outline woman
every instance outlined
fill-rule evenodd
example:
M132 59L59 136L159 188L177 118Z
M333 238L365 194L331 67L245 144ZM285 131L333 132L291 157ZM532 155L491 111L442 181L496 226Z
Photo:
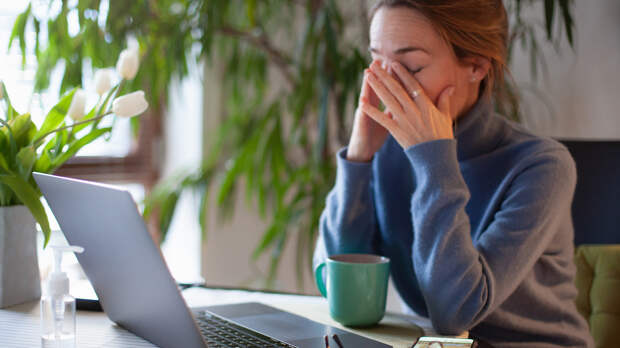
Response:
M315 260L316 264L328 255L344 253L377 253L391 258L391 274L396 288L409 308L430 318L435 329L441 334L457 334L468 329L471 335L496 347L593 347L586 322L576 310L573 255L573 233L570 210L576 179L574 162L564 147L552 140L531 135L517 125L493 113L491 99L494 87L501 84L506 63L507 17L501 0L381 0L373 10L370 29L370 46L373 62L365 72L361 95L349 146L338 153L337 179L322 216Z

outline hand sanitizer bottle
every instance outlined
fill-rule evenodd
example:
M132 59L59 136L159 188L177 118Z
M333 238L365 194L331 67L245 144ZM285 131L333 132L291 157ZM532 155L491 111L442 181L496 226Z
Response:
M45 295L41 299L40 309L41 311L41 326L42 330L41 343L41 348L76 348L76 309L75 298L69 295L69 279L66 273L61 271L61 267L62 257L65 252L71 252L82 253L84 248L76 246L50 246L54 253L55 262L53 271L48 278Z

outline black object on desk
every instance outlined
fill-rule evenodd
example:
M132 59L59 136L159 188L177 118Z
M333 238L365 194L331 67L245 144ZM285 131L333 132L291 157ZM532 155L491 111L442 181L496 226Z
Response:
M100 304L99 300L95 299L76 298L76 309L79 310L89 311L102 312L103 310Z

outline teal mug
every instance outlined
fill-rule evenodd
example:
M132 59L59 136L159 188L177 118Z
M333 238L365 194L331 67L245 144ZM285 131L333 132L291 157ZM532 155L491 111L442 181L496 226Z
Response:
M327 298L331 317L336 321L346 326L370 326L379 322L385 314L390 259L382 256L367 254L343 254L328 257L326 261L319 264L315 269L315 277L318 288L322 295Z

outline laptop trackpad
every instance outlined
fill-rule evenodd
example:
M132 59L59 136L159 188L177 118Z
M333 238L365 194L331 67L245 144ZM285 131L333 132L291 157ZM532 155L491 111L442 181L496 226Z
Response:
M237 323L257 331L279 339L288 342L295 340L300 340L317 337L321 337L333 334L331 328L301 317L294 316L284 312L267 314L232 319Z

